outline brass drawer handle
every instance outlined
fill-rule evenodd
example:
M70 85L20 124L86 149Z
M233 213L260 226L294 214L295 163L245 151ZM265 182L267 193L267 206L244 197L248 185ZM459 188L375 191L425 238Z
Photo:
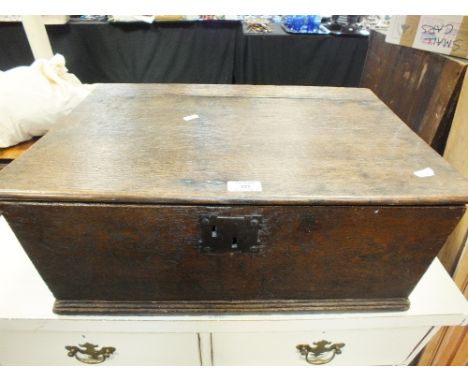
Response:
M108 358L117 350L113 347L103 347L99 350L97 349L98 345L95 345L87 342L87 343L78 346L65 346L65 349L68 350L67 356L71 357L75 357L79 361L83 363L90 364L98 364L104 362ZM86 355L84 357L80 356L80 354Z
M307 344L301 344L296 346L302 356L305 356L306 361L310 364L314 365L318 365L325 364L330 362L334 359L335 355L342 353L341 348L346 345L343 343L336 343L332 344L330 341L322 340L318 342L314 342L314 348ZM331 353L331 355L325 358L320 356L326 353Z

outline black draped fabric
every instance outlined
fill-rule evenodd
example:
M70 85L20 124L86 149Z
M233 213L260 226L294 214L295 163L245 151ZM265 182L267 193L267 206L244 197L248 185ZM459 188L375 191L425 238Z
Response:
M33 55L28 43L26 35L21 23L5 22L0 24L0 70L3 71L19 66L26 65L30 65L34 60Z
M235 78L237 83L254 84L297 85L336 86L358 87L366 56L368 45L368 37L323 35L293 35L282 31L280 26L276 25L271 34L245 33L245 37L242 42L242 61L237 64Z
M171 83L212 83L231 84L233 80L233 68L237 42L241 35L240 25L236 22L179 22L177 23L155 23L151 24L137 23L127 24L123 23L113 24L103 23L85 24L70 24L63 26L51 26L47 28L54 51L66 56L68 69L84 82Z
M328 86L358 86L367 51L367 38L323 35L292 35L284 33L279 26L275 26L274 33L261 35L243 32L241 23L237 21L211 21L207 22L173 22L146 24L142 23L72 22L65 25L47 25L47 30L54 52L65 56L69 70L85 83L110 83L115 82L144 83L185 83L317 85ZM30 64L34 61L21 23L0 23L0 70L6 70L16 66Z

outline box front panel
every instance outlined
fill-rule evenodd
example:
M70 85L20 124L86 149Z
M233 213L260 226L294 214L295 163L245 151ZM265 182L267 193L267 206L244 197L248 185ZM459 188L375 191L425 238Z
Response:
M379 299L407 297L441 247L465 209L457 206L422 207L268 206L234 206L230 207L18 203L5 203L2 208L5 217L41 275L58 300L145 301L233 301L244 300Z

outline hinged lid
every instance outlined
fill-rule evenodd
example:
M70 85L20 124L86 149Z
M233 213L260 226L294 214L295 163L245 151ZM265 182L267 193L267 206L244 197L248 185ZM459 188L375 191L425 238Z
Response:
M31 149L0 172L0 200L63 201L126 203L205 204L456 204L468 202L468 182L413 132L369 90L354 88L228 85L206 85L102 84L76 109L62 125L42 138ZM435 175L422 177L414 173L425 168L431 169Z

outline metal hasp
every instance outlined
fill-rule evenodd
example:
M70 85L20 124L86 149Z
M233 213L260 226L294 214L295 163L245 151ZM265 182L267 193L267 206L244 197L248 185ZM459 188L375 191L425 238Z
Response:
M200 246L203 252L209 252L213 253L238 251L245 252L258 252L259 248L259 234L263 221L262 216L258 215L254 215L236 217L211 215L200 217L201 235Z

